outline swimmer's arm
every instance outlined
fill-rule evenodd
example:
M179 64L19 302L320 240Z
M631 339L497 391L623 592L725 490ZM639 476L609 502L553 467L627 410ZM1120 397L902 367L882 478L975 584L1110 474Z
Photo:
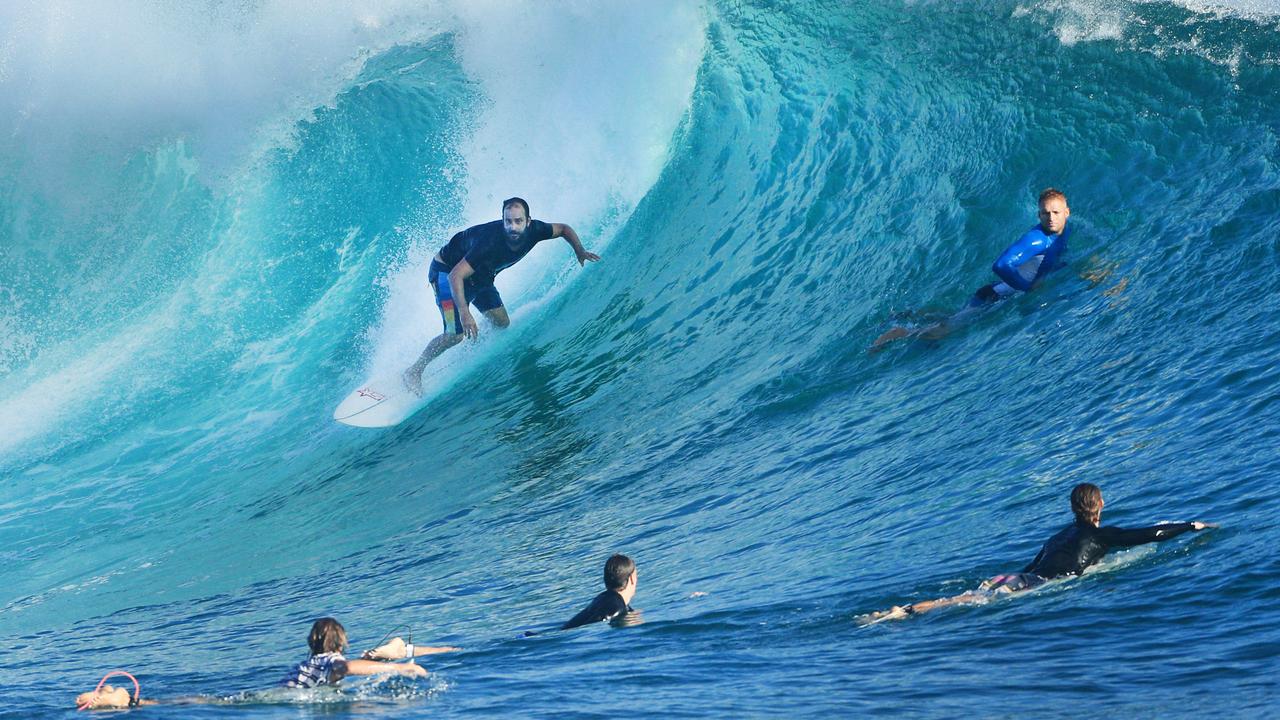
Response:
M469 309L469 303L465 295L465 280L475 272L468 259L464 258L453 267L449 274L449 281L453 299L463 326L463 334L470 339L478 336L478 327Z
M345 676L362 676L386 674L419 675L426 674L425 668L412 663L388 663L359 659L345 660Z
M992 270L1000 279L1013 288L1025 292L1032 289L1032 283L1028 281L1018 272L1018 267L1045 250L1036 240L1033 232L1028 232L1005 250L992 266Z
M1207 526L1202 523L1189 523L1174 523L1157 525L1143 528L1132 528L1106 527L1100 529L1102 538L1107 544L1116 547L1129 547L1171 539L1186 532L1200 529Z
M459 651L463 649L455 646L420 646L414 645L414 651L413 656L416 657L426 655Z
M601 257L594 253L587 251L582 245L579 237L574 229L567 224L557 223L551 223L551 227L552 231L551 238L562 237L566 240L573 250L578 261L582 266L589 261L598 261Z

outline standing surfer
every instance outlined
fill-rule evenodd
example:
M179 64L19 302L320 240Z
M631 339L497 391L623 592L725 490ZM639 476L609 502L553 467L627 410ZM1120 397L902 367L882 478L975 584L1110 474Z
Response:
M494 283L496 274L519 261L540 241L562 236L570 244L580 265L601 259L598 255L584 249L576 232L568 225L531 219L527 202L518 196L503 201L502 219L474 226L455 234L435 256L430 265L428 276L444 325L443 332L429 343L415 363L403 372L405 386L415 394L421 395L421 377L426 366L435 358L464 339L477 337L479 328L469 308L472 303L497 327L504 328L510 324L509 316Z

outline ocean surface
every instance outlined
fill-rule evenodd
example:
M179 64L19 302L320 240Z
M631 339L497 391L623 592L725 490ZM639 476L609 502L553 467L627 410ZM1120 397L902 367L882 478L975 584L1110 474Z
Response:
M74 717L72 699L114 668L133 672L150 698L201 696L218 704L146 708L139 717L1077 717L1280 717L1280 268L1280 2L1132 0L565 2L148 2L11 2L0 6L0 682L0 717ZM365 431L333 422L332 409L367 378L407 366L441 326L425 277L430 257L457 229L494 219L507 196L527 197L535 218L571 224L604 260L580 269L563 241L551 240L497 279L514 321L432 365L423 409L398 427ZM1069 517L1067 493L1084 480L1103 487L1106 524L1212 520L1223 527L1112 555L1097 569L1023 596L869 627L857 617L891 605L961 592L997 572L1019 570ZM954 310L991 277L992 260L1035 221L1035 194L1050 185L1067 192L1073 212L1068 264L1034 293L1006 301L939 339L909 338L870 354L867 346L896 322ZM351 682L339 692L270 691L305 654L311 620L339 617L356 652L392 632L465 650L423 659L429 679ZM549 633L599 592L602 563L615 551L638 560L640 624Z

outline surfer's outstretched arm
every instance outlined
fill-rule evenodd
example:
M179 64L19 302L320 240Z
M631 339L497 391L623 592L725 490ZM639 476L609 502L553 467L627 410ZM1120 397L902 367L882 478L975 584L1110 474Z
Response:
M552 238L559 237L563 237L571 247L580 266L584 266L586 262L591 261L592 262L601 260L599 255L588 251L582 245L579 237L574 229L567 224L559 223L552 223Z
M423 676L427 674L426 669L411 662L405 663L390 663L361 659L344 660L345 667L343 676L363 676L393 674L412 676Z
M1216 524L1194 521L1195 522L1162 524L1143 528L1135 528L1103 527L1099 529L1099 536L1108 544L1114 547L1128 547L1171 539L1189 531L1197 531L1209 528L1216 528Z

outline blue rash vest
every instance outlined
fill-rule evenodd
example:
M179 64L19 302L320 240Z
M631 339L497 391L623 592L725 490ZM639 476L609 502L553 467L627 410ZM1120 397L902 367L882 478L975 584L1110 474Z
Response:
M1065 250L1070 229L1066 226L1060 234L1047 234L1038 223L1004 251L992 266L994 272L1007 286L1020 291L1027 292L1049 272L1060 266L1060 257Z

